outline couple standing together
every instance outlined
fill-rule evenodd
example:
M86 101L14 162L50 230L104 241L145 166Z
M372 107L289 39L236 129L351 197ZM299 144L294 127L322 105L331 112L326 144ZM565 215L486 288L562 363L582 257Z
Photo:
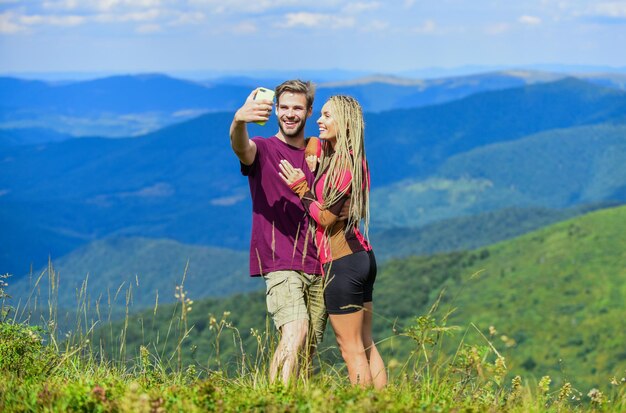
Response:
M380 388L386 384L387 377L383 361L372 339L372 294L376 273L376 264L371 247L358 228L361 221L367 226L369 215L369 176L364 148L364 125L362 109L356 100L347 96L332 96L323 106L318 120L320 141L311 137L306 145L304 126L312 113L315 87L310 83L292 79L278 86L275 94L279 131L270 138L248 137L247 123L267 121L273 109L273 100L254 100L258 89L254 90L235 114L230 130L231 145L241 164L242 174L248 177L252 200L253 218L250 257L250 272L252 276L263 276L266 283L267 307L281 336L270 365L270 381L280 378L286 385L298 372L303 359L307 361L322 338L328 317L334 330L342 356L347 366L350 381L355 384Z

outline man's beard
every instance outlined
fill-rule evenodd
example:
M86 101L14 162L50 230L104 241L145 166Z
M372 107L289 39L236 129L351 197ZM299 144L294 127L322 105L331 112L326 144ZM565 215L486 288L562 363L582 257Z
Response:
M283 129L283 125L281 120L280 119L278 120L279 128L283 136L291 138L296 136L300 134L300 132L304 129L306 122L301 120L298 127L292 131L288 132Z

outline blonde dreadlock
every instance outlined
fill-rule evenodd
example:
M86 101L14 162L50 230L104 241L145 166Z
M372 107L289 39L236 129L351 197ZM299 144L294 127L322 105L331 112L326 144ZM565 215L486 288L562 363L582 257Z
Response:
M321 178L322 174L327 173L323 189L324 209L336 203L346 192L350 191L350 209L346 227L346 231L359 226L360 220L364 220L364 233L367 238L369 223L369 178L365 168L366 162L364 143L364 122L362 109L357 100L351 97L337 94L329 99L332 116L335 123L337 136L334 151L330 144L325 143L316 178L316 182ZM339 186L348 171L351 175L351 185L346 188Z

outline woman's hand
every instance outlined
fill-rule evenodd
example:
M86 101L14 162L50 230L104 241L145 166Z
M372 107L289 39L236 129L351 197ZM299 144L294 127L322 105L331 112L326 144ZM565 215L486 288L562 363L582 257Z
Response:
M315 155L307 155L305 159L308 166L311 172L315 172L316 169L319 161L317 156Z
M285 160L281 160L279 164L279 175L287 185L293 188L296 184L306 179L303 171L299 168L295 168L291 165L289 161Z

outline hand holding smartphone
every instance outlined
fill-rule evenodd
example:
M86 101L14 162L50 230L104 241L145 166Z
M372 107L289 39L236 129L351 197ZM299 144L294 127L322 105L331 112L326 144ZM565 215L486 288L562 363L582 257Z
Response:
M255 102L257 100L269 100L273 101L275 93L273 90L262 87L260 87L257 92L254 98ZM256 121L254 122L260 125L263 126L266 124L266 121ZM271 114L271 111L268 115L268 118Z

